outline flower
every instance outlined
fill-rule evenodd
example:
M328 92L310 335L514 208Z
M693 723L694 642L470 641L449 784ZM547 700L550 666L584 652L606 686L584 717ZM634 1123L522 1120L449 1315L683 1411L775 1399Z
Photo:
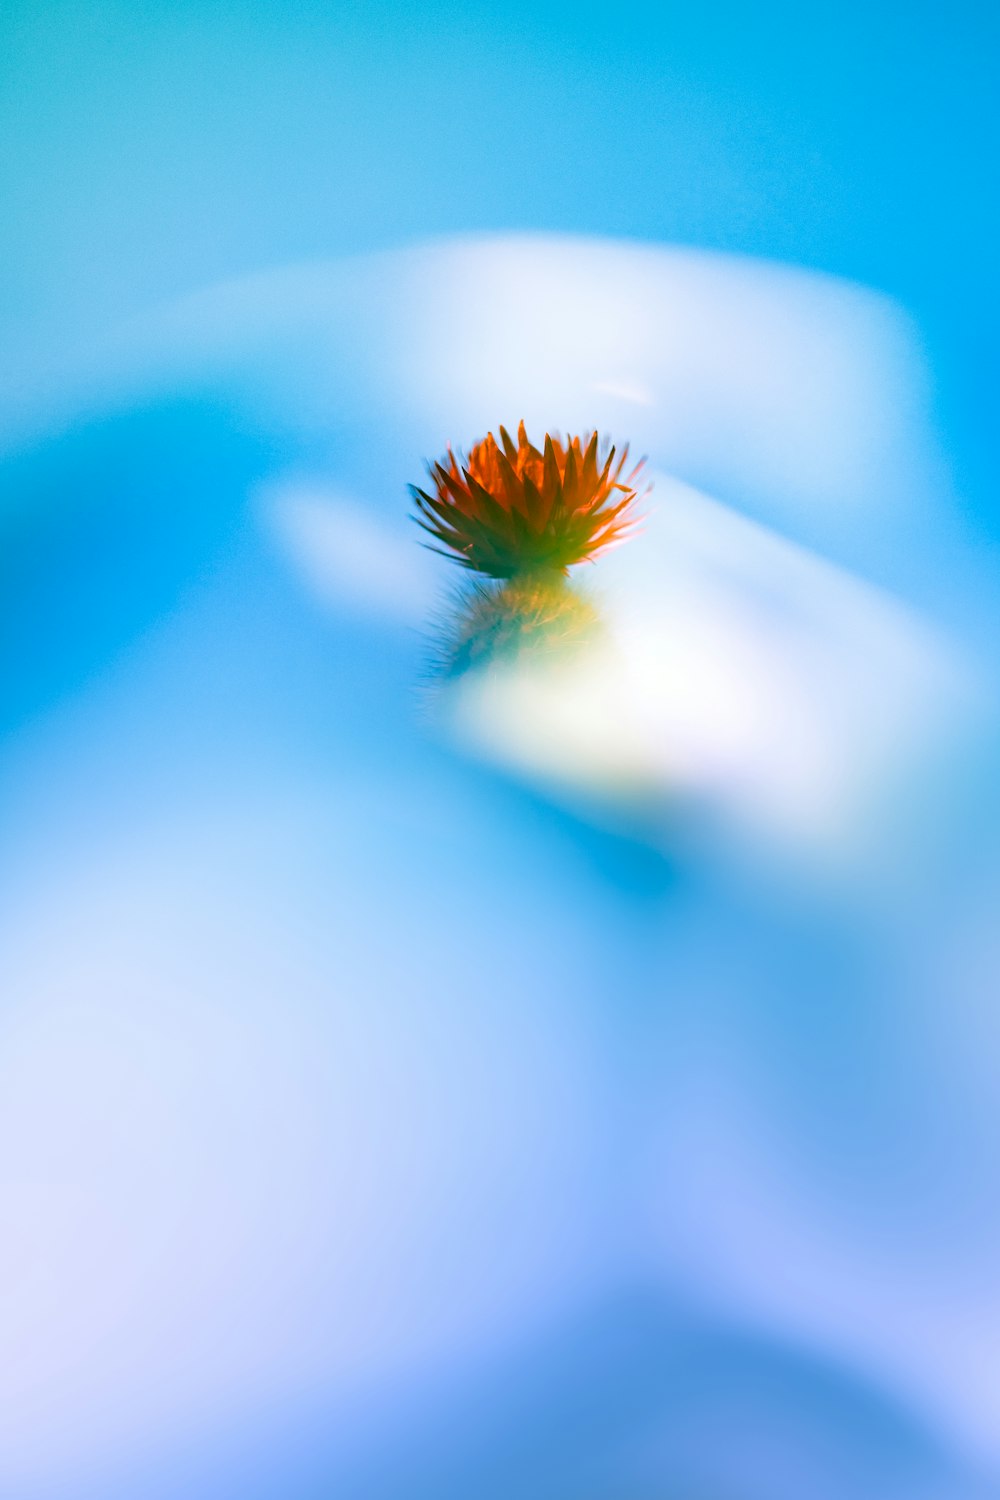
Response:
M626 444L615 465L615 447L601 456L598 432L564 441L546 433L543 452L530 444L522 420L516 446L502 425L499 445L491 432L461 461L449 447L446 460L428 465L435 494L411 485L418 524L443 546L430 548L458 561L461 566L500 580L541 570L563 572L625 538L632 526L630 512L638 496L633 482L643 466L638 462L625 481L621 477L629 452Z

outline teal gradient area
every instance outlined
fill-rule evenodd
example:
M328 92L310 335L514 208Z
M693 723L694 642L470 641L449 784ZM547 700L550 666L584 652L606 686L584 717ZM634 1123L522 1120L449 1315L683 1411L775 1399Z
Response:
M1000 1491L1000 946L997 365L997 17L982 5L596 4L9 3L0 21L0 1500L992 1500ZM426 459L524 415L531 430L600 427L648 455L654 489L644 533L578 577L612 644L566 676L497 671L441 690L428 665L454 573L418 545L405 497Z
M994 372L998 308L993 270L997 210L985 166L998 152L994 81L997 18L989 6L784 4L474 5L159 3L155 6L10 2L2 19L2 132L4 389L16 395L28 375L131 312L220 278L317 256L355 252L454 231L535 228L690 243L789 261L858 279L903 298L940 351L941 399L973 440ZM974 474L985 455L962 450Z

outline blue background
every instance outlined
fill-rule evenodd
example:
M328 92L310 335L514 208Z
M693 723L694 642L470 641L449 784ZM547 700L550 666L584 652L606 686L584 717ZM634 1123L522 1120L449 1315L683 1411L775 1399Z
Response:
M982 1309L985 1329L997 1300L995 1029L989 1004L958 1061L940 1048L965 913L990 913L997 888L996 798L985 766L916 898L789 890L653 848L569 814L424 734L413 700L423 649L412 634L318 611L245 523L247 496L261 477L301 457L301 440L217 390L161 382L130 401L81 396L81 376L116 329L184 294L241 275L470 231L547 230L737 252L855 279L901 302L920 328L970 576L922 540L914 568L967 628L994 636L997 450L997 14L985 5L82 5L8 2L0 22L0 368L5 966L3 1165L13 1247L0 1295L39 1363L4 1375L12 1458L0 1473L3 1500L133 1496L503 1497L510 1500L978 1500L998 1493L998 1445L960 1372L939 1401L933 1343L907 1342L908 1302ZM665 1181L705 1187L705 1238L742 1246L756 1287L797 1286L801 1323L733 1281L691 1289L657 1262L676 1232ZM759 1099L788 1176L780 1190L764 1179L768 1150L737 1152L741 1098ZM680 1105L693 1076L719 1101L720 1136L685 1139ZM768 1237L766 1204L786 1193L816 1219L815 1242ZM864 1303L828 1290L854 1283L891 1308L866 1345ZM990 1367L991 1344L964 1333L953 1358ZM343 1331L352 1304L384 1311Z

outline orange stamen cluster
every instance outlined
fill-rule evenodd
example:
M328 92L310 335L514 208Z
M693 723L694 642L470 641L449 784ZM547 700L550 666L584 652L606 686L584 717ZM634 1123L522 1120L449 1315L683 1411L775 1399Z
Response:
M491 433L461 461L449 448L446 460L428 466L435 494L410 486L418 513L414 518L442 547L434 547L467 568L500 580L540 570L563 572L625 538L632 526L630 511L638 497L634 482L643 464L636 464L625 481L621 478L629 452L626 445L615 464L615 448L602 455L597 432L566 440L546 434L542 451L530 444L522 421L516 446L502 425L499 445Z

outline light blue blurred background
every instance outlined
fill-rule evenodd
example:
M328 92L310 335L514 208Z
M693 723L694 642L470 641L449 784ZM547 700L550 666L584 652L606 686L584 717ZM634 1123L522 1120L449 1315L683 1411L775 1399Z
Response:
M0 1115L0 1495L6 1500L307 1496L623 1500L978 1500L1000 1493L1000 1171L995 690L997 554L996 16L983 6L380 6L7 4L0 22L0 525L3 541ZM469 315L509 274L545 307L564 273L586 287L575 340L632 360L647 285L652 348L671 344L671 260L636 261L618 240L778 263L762 303L743 260L709 257L692 327L721 295L786 314L820 365L842 315L845 386L864 371L883 423L841 511L806 494L858 433L821 425L829 459L804 446L780 494L744 465L738 423L686 449L653 398L609 408L661 465L757 526L807 592L823 567L908 611L963 664L977 708L939 757L914 765L895 741L857 820L879 834L844 864L787 854L766 831L731 847L728 804L653 828L478 755L427 719L420 600L441 573L409 571L403 488L427 454L495 393L502 338ZM318 591L268 518L268 497L305 486L349 509L353 590ZM433 336L463 310L454 408ZM628 598L660 541L654 525L635 575L608 567L609 599ZM731 349L722 337L696 396L710 410ZM716 575L745 602L778 566L767 551L753 579ZM771 311L756 323L763 379L780 339ZM530 352L498 421L529 400ZM779 435L812 407L768 408ZM929 698L931 719L960 717L946 692ZM384 543L387 589L364 549Z

